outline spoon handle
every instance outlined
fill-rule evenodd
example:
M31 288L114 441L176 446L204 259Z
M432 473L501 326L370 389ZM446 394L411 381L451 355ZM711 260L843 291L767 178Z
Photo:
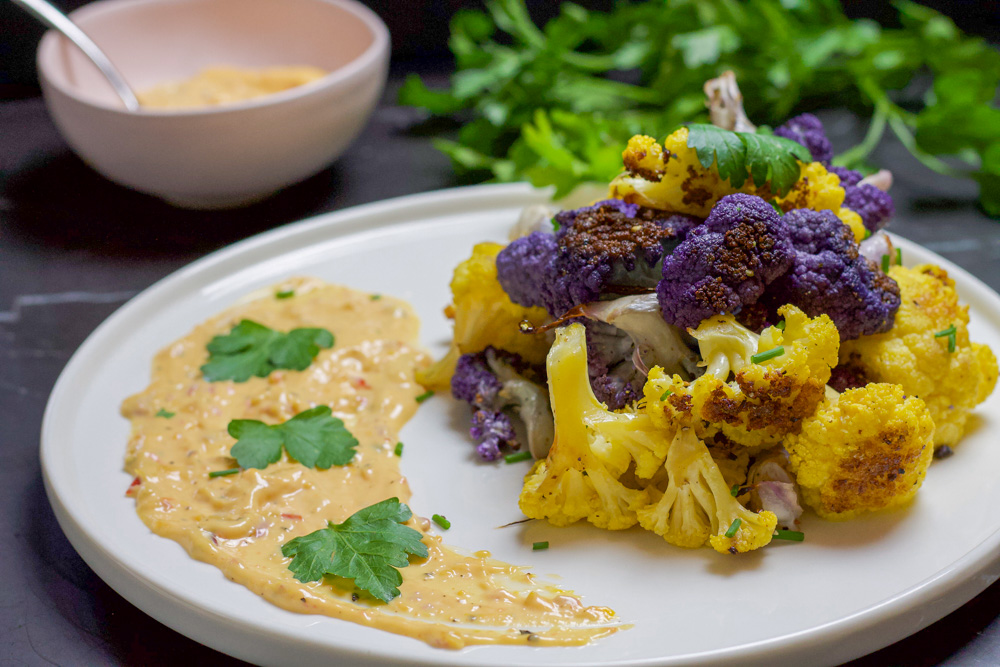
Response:
M103 52L86 34L58 9L45 0L11 0L16 4L22 7L45 24L61 33L78 47L102 72L129 111L139 111L138 101L122 75Z

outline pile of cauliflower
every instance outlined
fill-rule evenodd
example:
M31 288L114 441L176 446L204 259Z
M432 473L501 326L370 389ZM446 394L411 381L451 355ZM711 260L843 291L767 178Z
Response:
M640 525L675 545L739 553L761 548L782 530L796 530L804 505L826 519L843 519L904 504L918 491L934 456L946 456L961 438L970 412L990 394L997 381L997 361L990 348L969 341L967 312L945 270L932 265L906 267L882 230L894 213L883 178L866 179L856 172L830 166L831 147L818 120L809 114L791 119L775 133L803 144L813 156L790 191L781 198L750 178L738 189L700 162L682 127L660 143L646 136L634 136L623 153L624 172L612 182L609 197L590 206L521 220L510 244L481 243L456 270L452 285L455 334L449 354L418 377L430 389L447 389L472 407L471 435L481 458L490 461L525 446L537 460L525 479L518 504L526 516L560 526L583 520L612 531Z

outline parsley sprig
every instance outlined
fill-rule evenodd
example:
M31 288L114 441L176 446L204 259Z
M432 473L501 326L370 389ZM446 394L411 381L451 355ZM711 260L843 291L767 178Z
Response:
M389 602L400 594L398 587L403 581L399 569L408 565L410 555L425 558L429 555L420 532L403 524L411 518L412 513L408 506L394 497L361 509L339 525L328 521L327 527L290 541L281 548L282 555L293 558L288 566L297 580L304 583L321 580L325 574L353 579L356 586L385 602Z
M303 370L308 367L321 348L325 349L334 346L334 335L327 330L320 328L296 328L285 334L250 320L244 319L227 334L216 336L208 343L209 361L200 368L206 379L210 381L232 380L243 383L253 376L266 377L275 369Z
M282 447L296 460L305 466L325 470L334 465L345 465L353 459L358 441L344 426L343 421L332 416L330 406L322 405L298 414L290 420L278 425L268 425L258 420L232 420L228 426L228 433L237 440L230 452L241 468L264 468L280 459Z
M715 165L721 178L728 179L733 187L740 188L746 181L749 174L756 186L761 187L767 182L780 197L786 195L800 176L799 161L811 162L810 152L802 145L784 138L766 134L728 131L709 124L692 124L687 127L689 131L687 145L696 150L699 161L705 169Z
M932 171L977 180L986 212L1000 216L1000 112L995 103L1000 72L1000 52L984 40L963 34L948 17L910 0L897 0L894 27L883 27L871 20L847 18L840 3L823 0L758 0L746 3L725 0L621 2L611 12L597 12L566 2L558 15L540 28L534 23L523 0L489 0L485 12L461 10L452 18L450 43L457 69L446 89L431 89L415 74L400 89L399 102L465 123L457 133L441 122L423 129L451 134L434 144L451 158L455 170L467 180L530 181L537 186L554 185L560 195L582 182L606 183L622 170L621 149L634 133L661 137L682 122L705 122L703 82L730 68L736 73L749 117L756 123L780 124L796 113L821 107L845 107L859 112L869 125L863 142L837 156L838 165L867 169L869 157L888 132Z

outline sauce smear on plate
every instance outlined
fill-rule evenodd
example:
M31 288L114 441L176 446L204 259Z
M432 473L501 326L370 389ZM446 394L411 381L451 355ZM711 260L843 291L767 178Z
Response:
M386 605L355 589L350 580L301 583L294 578L280 549L289 540L342 521L360 509L393 496L407 503L411 494L394 450L400 428L415 412L422 389L414 380L414 368L429 362L418 342L418 319L406 303L308 279L295 279L284 283L209 320L156 355L149 388L123 402L122 413L132 424L125 468L136 480L128 491L142 520L154 533L179 542L192 557L218 567L229 578L279 606L295 612L321 614L413 637L435 646L453 648L481 644L580 645L618 630L611 609L585 606L575 595L539 583L523 568L491 559L486 551L466 556L441 543L427 520L415 517L408 524L423 533L430 556L402 568L401 594ZM358 440L357 454L349 465L322 470L308 468L286 457L267 467L211 478L208 473L234 468L227 426L232 419L255 419L275 425L317 405L328 405ZM242 382L207 382L200 370L208 355L205 347L214 336L226 333L244 318L283 332L299 327L323 327L335 334L334 346L321 351L305 371L280 370Z

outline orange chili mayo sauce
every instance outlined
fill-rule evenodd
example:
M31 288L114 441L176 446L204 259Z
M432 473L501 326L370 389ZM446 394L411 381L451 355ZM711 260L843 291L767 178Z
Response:
M218 66L205 69L195 76L182 81L166 82L137 93L137 99L143 107L161 109L178 109L212 106L244 101L280 92L309 83L327 75L327 71L311 66L295 66L273 67L256 70L224 66Z
M291 539L343 521L358 510L393 496L406 503L412 495L394 450L400 428L417 410L416 396L424 392L414 379L414 370L430 362L418 342L419 320L407 303L309 279L294 279L275 286L207 321L155 355L150 386L123 402L121 412L133 424L124 468L137 479L129 489L140 519L156 534L180 543L192 557L218 567L227 577L282 608L299 613L321 614L415 638L434 646L454 649L476 644L581 645L621 629L609 608L587 606L571 593L538 583L526 569L491 559L487 551L465 556L443 544L426 519L413 517L407 525L422 532L430 556L401 569L400 595L386 605L355 590L351 581L332 578L307 584L296 581L280 548ZM328 405L360 443L350 464L325 470L306 468L283 453L281 460L262 469L247 469L232 475L209 478L209 472L235 467L229 452L235 441L226 431L232 419L255 419L275 425L317 405ZM214 336L224 334L245 318L283 332L300 327L324 327L334 334L336 342L303 371L279 370L243 383L207 381L199 369L208 359L206 345ZM278 299L275 295L293 290L293 297Z

